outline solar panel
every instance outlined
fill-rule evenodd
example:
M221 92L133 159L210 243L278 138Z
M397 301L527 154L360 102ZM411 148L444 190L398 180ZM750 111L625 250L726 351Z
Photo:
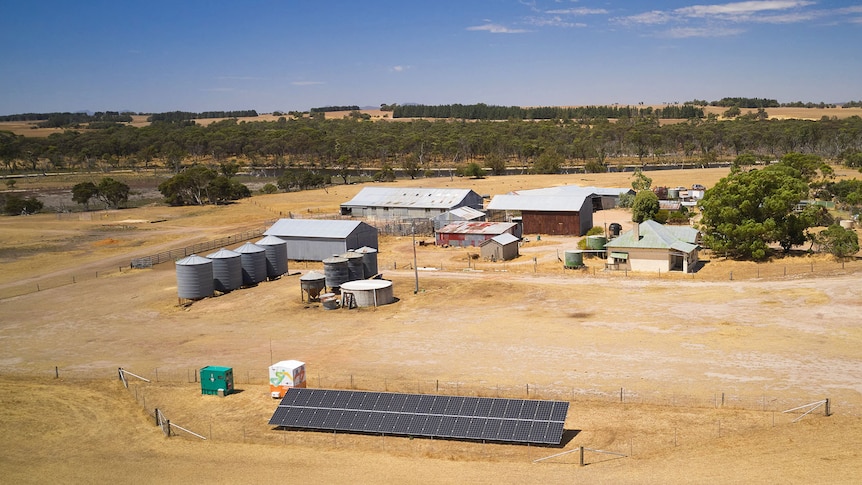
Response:
M569 402L552 401L390 393L290 388L273 414L268 424L282 427L402 435L497 441L521 443L560 444Z

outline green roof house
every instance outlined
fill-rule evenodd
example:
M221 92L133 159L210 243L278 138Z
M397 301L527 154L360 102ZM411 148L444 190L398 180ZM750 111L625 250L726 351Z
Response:
M608 269L650 272L660 271L665 272L670 271L693 272L698 261L699 239L700 234L697 229L687 226L665 226L650 219L639 224L635 224L633 229L612 240L606 244Z

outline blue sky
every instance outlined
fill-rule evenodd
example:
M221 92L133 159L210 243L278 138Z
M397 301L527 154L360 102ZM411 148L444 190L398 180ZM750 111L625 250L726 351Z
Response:
M126 110L147 112L257 109L260 113L336 105L378 106L383 103L535 105L650 104L696 99L715 100L727 96L764 97L787 101L839 102L862 99L862 4L850 1L773 0L714 3L707 1L500 0L366 1L182 1L20 1L4 1L0 25L0 115L26 112Z

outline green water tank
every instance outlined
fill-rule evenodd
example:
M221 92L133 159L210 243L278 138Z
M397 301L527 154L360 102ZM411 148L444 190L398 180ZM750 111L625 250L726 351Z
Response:
M583 252L580 250L568 250L564 252L565 257L564 260L565 264L565 268L569 269L572 268L578 268L584 266L583 259Z
M587 249L592 250L603 250L607 242L607 237L600 235L595 235L591 236L587 236L586 241L586 245Z

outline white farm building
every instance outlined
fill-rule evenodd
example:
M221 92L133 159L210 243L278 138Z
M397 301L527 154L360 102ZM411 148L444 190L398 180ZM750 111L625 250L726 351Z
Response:
M280 219L263 233L268 236L275 236L287 242L288 260L318 261L362 247L378 248L378 232L376 228L360 221L331 220L299 219Z
M388 220L423 218L431 219L444 213L460 207L467 207L478 210L483 209L483 198L475 192L469 189L429 188L365 187L348 202L341 204L341 214L356 217L379 220Z

